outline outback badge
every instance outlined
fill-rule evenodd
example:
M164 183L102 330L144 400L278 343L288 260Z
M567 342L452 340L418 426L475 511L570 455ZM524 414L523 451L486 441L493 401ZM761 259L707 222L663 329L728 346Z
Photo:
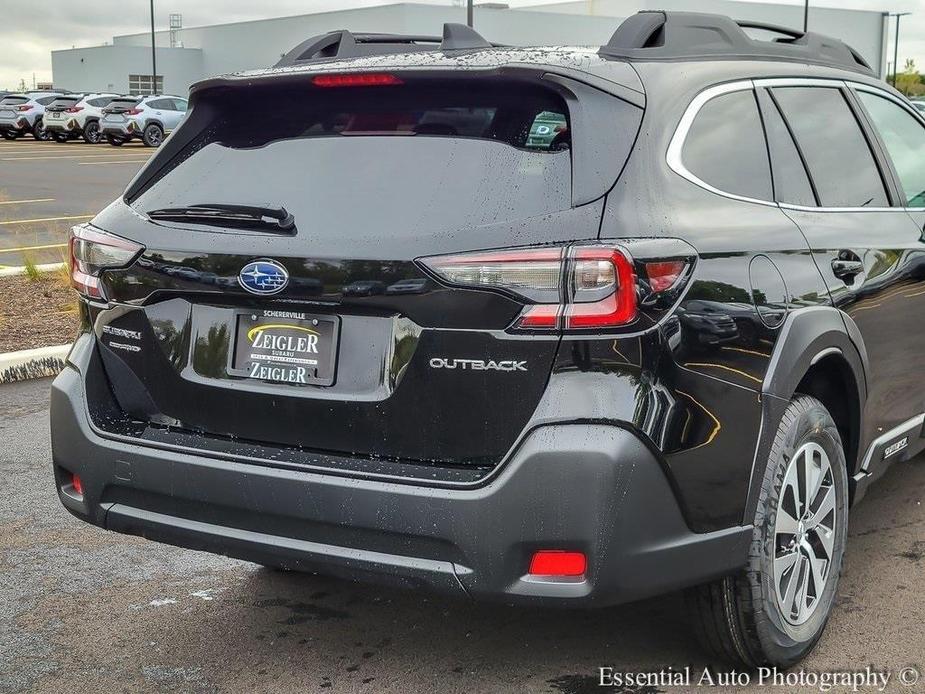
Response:
M261 295L271 295L282 291L287 285L289 281L289 273L282 265L273 260L261 259L249 263L240 270L238 277L239 284L250 293Z

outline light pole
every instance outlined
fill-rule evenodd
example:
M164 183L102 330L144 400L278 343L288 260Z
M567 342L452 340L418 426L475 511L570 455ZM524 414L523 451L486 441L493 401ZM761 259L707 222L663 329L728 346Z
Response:
M896 18L894 49L893 74L893 87L896 88L898 69L898 46L899 36L900 20L902 16L906 16L911 14L911 12L905 12L901 13L892 13L887 16Z
M474 0L467 0L467 26L471 28L473 27L473 8Z
M804 33L808 32L809 5L809 0L805 0L804 5L804 16L803 29Z
M150 0L150 15L151 35L152 69L151 94L157 94L157 85L156 78L157 74L156 65L155 30L154 9L154 0Z

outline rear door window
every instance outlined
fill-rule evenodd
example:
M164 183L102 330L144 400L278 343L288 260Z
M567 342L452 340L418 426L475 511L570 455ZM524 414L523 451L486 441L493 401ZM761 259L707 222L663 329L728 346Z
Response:
M760 200L771 200L773 196L767 147L755 96L751 89L720 95L706 102L698 112L685 138L682 154L683 165L700 180L723 192Z
M921 120L899 105L885 97L865 91L856 91L858 96L871 118L882 139L899 177L904 195L904 206L920 208L925 207L925 129Z
M794 135L806 162L822 206L857 208L890 206L886 190L871 149L855 116L840 89L832 87L778 87L770 90Z

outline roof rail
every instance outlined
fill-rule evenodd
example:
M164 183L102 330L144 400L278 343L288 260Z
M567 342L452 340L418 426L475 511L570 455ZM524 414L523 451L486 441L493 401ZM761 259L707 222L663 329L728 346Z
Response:
M774 25L747 21L736 21L723 15L687 12L642 11L626 19L617 29L607 44L601 47L599 52L603 57L644 59L713 58L731 58L765 60L793 60L835 66L865 73L873 72L869 65L858 52L838 39L811 32L804 32ZM745 29L765 31L782 35L772 40L757 40L746 34Z
M353 33L347 30L339 30L307 39L288 52L273 67L287 67L317 60L351 58L364 56L431 51L473 50L498 46L487 41L471 28L463 24L445 23L442 37L432 36L373 33Z

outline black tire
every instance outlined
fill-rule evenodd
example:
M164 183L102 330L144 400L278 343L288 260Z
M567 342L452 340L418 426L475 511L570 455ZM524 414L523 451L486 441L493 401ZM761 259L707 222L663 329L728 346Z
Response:
M85 142L89 144L97 144L101 141L102 137L99 124L97 121L88 121L85 125L82 136Z
M126 140L118 136L107 134L105 137L108 143L113 146L120 146L124 144Z
M37 118L32 129L32 133L35 140L40 141L49 141L51 138L51 134L44 127L43 119Z
M70 138L67 133L59 132L55 132L51 135L55 141L60 143L64 143L68 142Z
M747 567L738 573L687 591L686 597L697 636L706 648L721 659L753 667L766 666L789 667L806 657L819 640L833 608L847 539L848 509L847 471L842 443L834 421L825 406L813 397L797 394L785 410L772 446L761 487ZM790 575L790 582L801 577L801 550L779 546L781 531L774 532L781 507L792 508L792 495L785 492L785 476L793 456L809 445L815 444L828 457L831 473L820 482L820 494L834 489L834 518L830 534L832 549L821 591L815 588L809 593L815 602L804 622L795 624L793 612L786 616L780 606L775 581L774 558L790 552L798 557ZM802 519L799 524L799 536L818 543L818 531L804 531ZM808 563L804 570L812 577L812 571ZM800 481L804 489L808 484L805 477ZM781 583L786 581L787 573L781 573Z
M3 138L9 140L14 140L18 138L19 134L17 131L11 130L3 130L2 133Z
M157 123L151 123L145 127L142 136L143 143L148 147L159 147L164 138L164 131Z

